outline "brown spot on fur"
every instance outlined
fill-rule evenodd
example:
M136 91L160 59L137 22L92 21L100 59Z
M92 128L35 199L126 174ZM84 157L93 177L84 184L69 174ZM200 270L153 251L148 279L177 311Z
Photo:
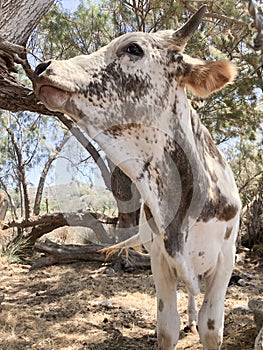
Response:
M93 79L81 93L86 94L90 97L95 95L99 99L101 99L103 95L105 98L106 91L110 89L114 90L117 94L119 100L125 100L127 96L131 96L133 92L135 97L139 99L141 97L145 96L152 86L150 77L146 76L142 77L138 75L127 74L123 71L121 66L116 62L112 62L103 69L102 68L98 77Z
M158 176L158 174L156 178L156 183L159 196L161 199L164 187L163 181L161 177L162 176Z
M203 257L205 253L204 251L200 251L198 255L198 256Z
M132 134L132 130L135 135L137 131L141 129L141 125L142 124L130 122L132 123L127 123L115 125L112 126L103 131L107 134L109 134L108 133L114 136L121 136L126 132L130 135Z
M162 312L164 307L164 303L163 303L162 299L160 299L158 304L158 308L160 312Z
M232 232L232 227L227 227L224 238L226 240L229 238Z
M184 238L181 232L182 224L185 218L187 212L190 206L193 195L193 186L194 182L192 168L189 158L188 154L187 149L184 149L176 142L168 139L164 151L165 163L168 169L171 169L175 166L179 173L181 183L182 195L181 193L180 203L176 214L174 218L166 228L166 233L167 235L164 239L165 248L169 255L174 256L176 252L183 250L183 240ZM171 188L175 185L172 183L167 185Z
M149 225L152 231L156 234L158 234L158 232L159 232L156 224L152 214L149 208L145 203L143 208L147 222Z
M236 215L238 211L238 207L228 202L227 198L221 194L220 190L217 187L214 191L213 196L207 199L200 216L199 215L198 221L202 221L207 222L212 218L216 218L221 221L226 221L226 222L234 218Z
M226 162L225 160L216 146L211 136L208 132L205 132L204 134L205 142L204 147L205 145L205 150L210 156L218 161L223 168L225 168L226 164Z
M214 330L215 328L215 320L209 319L208 318L207 325L208 329L210 330Z

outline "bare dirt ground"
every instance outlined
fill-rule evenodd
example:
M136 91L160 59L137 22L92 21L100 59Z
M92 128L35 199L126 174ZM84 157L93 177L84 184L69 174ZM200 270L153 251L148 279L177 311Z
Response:
M35 271L29 273L29 266L21 265L8 265L0 262L0 298L4 294L4 300L0 306L0 350L11 350L41 349L50 350L102 350L106 349L123 350L142 350L157 349L155 333L156 313L156 305L154 288L152 276L150 271L139 271L131 273L119 272L115 273L110 269L106 275L102 273L98 264L79 263L62 266L54 266ZM262 268L256 259L247 258L237 265L233 273L243 278L241 285L232 285L228 289L225 305L225 329L223 350L249 350L253 349L256 330L252 315L247 308L236 308L241 305L246 306L250 299L263 297L263 285ZM179 288L180 296L178 308L181 318L181 335L176 350L188 349L197 350L202 349L197 336L183 331L187 323L187 296L181 284ZM202 294L196 298L199 306L202 300Z

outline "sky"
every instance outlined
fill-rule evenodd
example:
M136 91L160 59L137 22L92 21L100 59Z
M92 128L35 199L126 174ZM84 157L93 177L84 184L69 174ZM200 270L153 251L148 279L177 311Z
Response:
M75 10L77 7L79 3L79 0L62 0L62 4L65 9L70 10Z

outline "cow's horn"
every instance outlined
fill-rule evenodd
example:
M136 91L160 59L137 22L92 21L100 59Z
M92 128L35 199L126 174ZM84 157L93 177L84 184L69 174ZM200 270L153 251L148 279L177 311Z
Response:
M179 29L174 33L173 37L176 41L176 45L177 45L183 48L194 33L197 29L207 9L206 5L201 6L196 13Z

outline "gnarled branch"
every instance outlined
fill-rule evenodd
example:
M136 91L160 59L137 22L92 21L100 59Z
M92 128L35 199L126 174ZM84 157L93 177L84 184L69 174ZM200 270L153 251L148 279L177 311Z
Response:
M90 212L86 212L84 213L59 213L47 214L40 216L27 219L29 220L17 221L13 221L8 223L4 225L3 229L6 229L14 227L23 228L28 228L33 227L29 235L28 235L31 241L34 242L39 238L45 234L50 232L57 228L65 226L77 226L88 227L92 229L96 235L99 242L104 243L112 243L108 235L103 226L103 224L111 224L116 225L117 221L117 218L108 217L107 215L98 213Z
M104 245L95 244L81 245L60 245L48 240L44 243L37 242L34 247L35 251L45 254L38 259L37 259L33 265L32 264L31 270L45 266L57 264L61 264L77 262L82 261L94 261L103 263L105 260L105 254L97 252L106 246ZM141 254L129 248L128 254L128 258L126 252L123 252L119 255L114 255L109 258L109 262L116 262L118 261L126 267L128 266L133 268L148 269L150 268L150 258L148 254Z

